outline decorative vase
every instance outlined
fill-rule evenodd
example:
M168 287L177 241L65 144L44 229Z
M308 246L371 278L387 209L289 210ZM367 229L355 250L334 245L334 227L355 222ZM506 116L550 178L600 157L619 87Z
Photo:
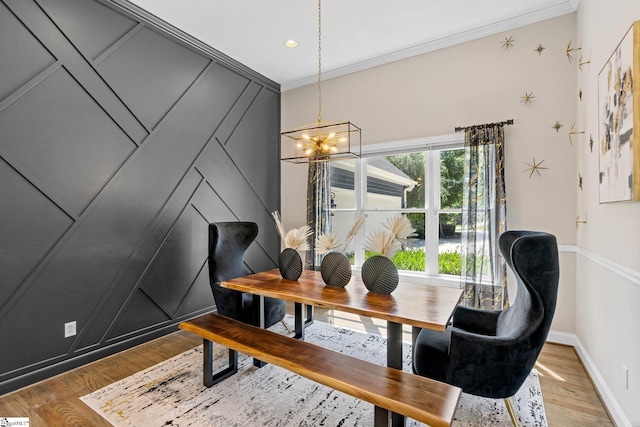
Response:
M279 269L281 274L284 279L291 280L298 280L302 273L303 267L302 260L300 254L295 249L289 248L285 248L279 256Z
M361 270L361 278L367 289L372 292L383 294L391 294L397 287L399 280L398 270L391 260L384 256L377 255L369 258L363 263Z
M329 286L344 287L348 284L351 278L351 264L345 255L338 252L329 252L324 257L321 263L320 270L323 281Z

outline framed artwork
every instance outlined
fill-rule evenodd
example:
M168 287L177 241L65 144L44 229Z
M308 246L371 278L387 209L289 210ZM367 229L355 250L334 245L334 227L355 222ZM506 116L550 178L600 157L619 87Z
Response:
M623 201L640 201L640 21L636 21L630 27L599 73L598 78L599 124L599 203Z

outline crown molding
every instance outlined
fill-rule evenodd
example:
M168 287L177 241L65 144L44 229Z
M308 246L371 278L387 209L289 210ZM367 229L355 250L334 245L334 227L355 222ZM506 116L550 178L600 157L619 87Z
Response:
M226 67L250 77L254 80L276 92L282 91L279 84L245 65L219 51L169 23L145 10L128 0L97 0L100 2L150 27L161 31L170 36L179 42L219 63L224 64Z
M429 41L415 46L365 60L343 67L322 71L323 80L327 80L394 62L477 39L557 17L575 12L579 6L580 0L567 0L563 3L551 6L537 10L492 24L456 32L436 40ZM317 83L317 74L281 83L282 92Z

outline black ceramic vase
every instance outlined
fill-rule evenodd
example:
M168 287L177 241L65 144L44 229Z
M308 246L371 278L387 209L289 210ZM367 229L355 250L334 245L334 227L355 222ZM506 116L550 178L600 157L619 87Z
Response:
M279 269L281 274L284 279L291 280L298 280L302 273L303 268L302 261L300 254L295 249L289 248L285 248L279 256Z
M369 258L363 263L361 270L361 278L367 289L372 292L383 294L391 294L397 287L399 280L398 270L391 260L383 256L377 255Z
M321 263L320 270L323 281L329 286L344 287L348 284L351 278L351 264L345 255L338 252L329 252L324 257Z

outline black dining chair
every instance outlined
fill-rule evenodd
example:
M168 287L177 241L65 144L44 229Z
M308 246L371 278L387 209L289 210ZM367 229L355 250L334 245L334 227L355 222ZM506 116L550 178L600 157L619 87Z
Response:
M413 360L413 370L417 374L460 387L466 393L489 398L504 399L512 421L517 427L517 419L509 398L520 389L533 367L548 335L556 306L559 276L559 264L556 238L551 234L532 231L507 231L499 236L499 247L507 263L514 273L517 281L517 294L513 305L502 311L490 311L460 306L455 310L451 324L444 333L425 329L420 331L414 343Z
M255 239L258 233L258 224L251 222L218 222L209 224L209 253L208 260L210 283L218 313L254 326L260 326L259 310L254 310L253 295L221 287L220 282L247 275L252 273L245 264L243 258L246 250ZM286 309L285 301L277 299L264 297L264 327L267 328L283 320ZM289 329L285 323L285 328Z

